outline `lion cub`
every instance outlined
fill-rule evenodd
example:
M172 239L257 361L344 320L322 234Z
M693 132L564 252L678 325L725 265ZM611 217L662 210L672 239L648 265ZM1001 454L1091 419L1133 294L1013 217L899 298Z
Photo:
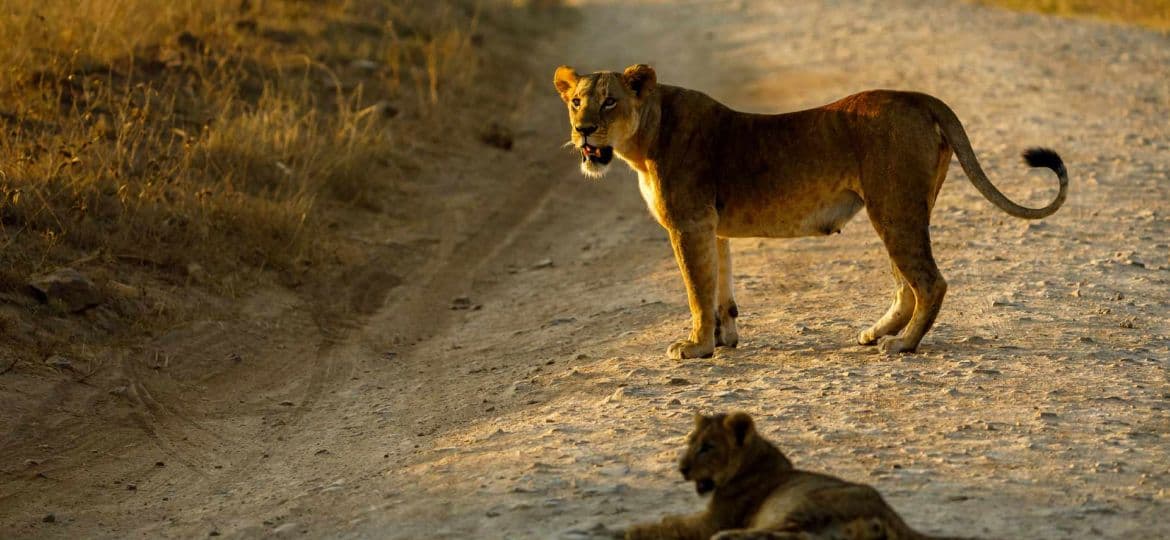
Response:
M626 531L626 540L786 539L797 540L932 539L911 529L872 487L848 482L831 476L795 469L780 450L757 433L749 414L738 412L711 416L696 415L694 431L689 435L686 448L680 460L679 469L685 479L694 482L698 494L714 493L705 512L686 516L667 516L658 522L635 525Z

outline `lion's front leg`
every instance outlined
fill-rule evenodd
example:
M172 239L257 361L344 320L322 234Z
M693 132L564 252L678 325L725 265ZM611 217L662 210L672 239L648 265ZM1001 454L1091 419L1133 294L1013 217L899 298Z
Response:
M711 356L715 348L716 303L718 268L718 257L714 225L697 227L681 231L670 230L670 239L687 291L692 320L692 329L689 339L676 342L667 349L668 357L676 359L707 357Z
M736 317L738 317L738 308L734 298L733 286L731 252L729 238L717 238L717 248L719 261L716 330L716 344L721 346L736 347L738 343L738 335L736 323Z
M625 540L707 540L718 530L709 523L705 514L701 513L684 516L667 516L656 522L636 524L626 530Z

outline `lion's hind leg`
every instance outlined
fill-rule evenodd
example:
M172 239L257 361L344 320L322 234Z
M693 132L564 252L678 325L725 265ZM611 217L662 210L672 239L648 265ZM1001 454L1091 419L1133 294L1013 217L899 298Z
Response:
M857 342L862 345L876 345L881 337L898 334L910 321L915 307L915 297L912 289L897 267L891 261L891 270L897 288L893 302L885 314L871 327L859 333Z
M717 247L719 261L717 307L715 337L717 346L737 347L738 342L738 335L736 321L738 314L738 308L734 298L730 244L728 238L717 238Z
M912 316L900 336L886 338L879 345L882 351L888 353L913 352L934 322L940 310L947 288L946 282L941 275L932 255L929 236L929 226L925 223L915 223L920 220L910 220L910 223L896 223L887 227L881 234L892 261L905 280L914 296L914 307Z

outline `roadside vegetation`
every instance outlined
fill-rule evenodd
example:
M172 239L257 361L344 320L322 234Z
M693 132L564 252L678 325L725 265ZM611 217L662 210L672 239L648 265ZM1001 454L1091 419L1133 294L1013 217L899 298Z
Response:
M1000 6L1013 9L1031 11L1063 16L1087 16L1101 18L1123 23L1135 24L1165 31L1170 31L1170 0L977 0L981 3Z
M375 170L389 177L395 174L395 145L419 124L394 120L404 109L423 117L442 107L446 96L463 88L475 72L479 9L472 1L364 0L309 2L290 0L223 0L160 2L153 0L99 0L28 2L4 0L0 56L0 127L0 290L21 286L29 276L83 258L136 263L165 271L183 272L193 263L214 273L249 267L286 269L311 256L320 239L315 222L323 200L376 207L379 184L368 180Z

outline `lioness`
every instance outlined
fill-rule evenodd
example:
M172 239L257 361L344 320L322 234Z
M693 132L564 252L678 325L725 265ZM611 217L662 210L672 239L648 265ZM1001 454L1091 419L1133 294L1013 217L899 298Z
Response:
M1065 202L1068 178L1061 158L1050 149L1030 149L1022 155L1029 166L1051 168L1060 179L1056 200L1042 209L1027 208L1014 203L991 184L979 165L963 127L951 109L937 98L918 93L882 90L859 93L818 108L785 114L766 115L737 112L697 91L657 83L653 68L639 63L619 73L598 72L582 76L566 65L556 69L553 84L568 108L572 142L580 151L582 173L593 178L603 175L615 154L638 173L640 190L653 216L667 230L686 287L693 324L690 336L669 346L667 356L678 359L711 356L716 345L736 346L738 339L729 242L730 237L795 237L834 234L864 206L889 255L897 287L892 304L884 316L856 337L861 345L879 344L883 352L913 352L934 322L947 288L932 255L929 234L930 215L954 151L968 178L986 198L1012 216L1039 219L1055 212Z
M679 463L679 469L686 481L693 481L699 495L713 493L706 510L694 515L664 517L661 521L636 525L626 530L626 540L753 539L818 540L896 540L933 538L912 530L872 487L848 482L834 477L795 469L782 452L758 434L749 415L740 412L710 416L696 415L695 425Z

